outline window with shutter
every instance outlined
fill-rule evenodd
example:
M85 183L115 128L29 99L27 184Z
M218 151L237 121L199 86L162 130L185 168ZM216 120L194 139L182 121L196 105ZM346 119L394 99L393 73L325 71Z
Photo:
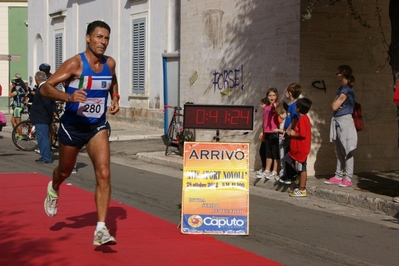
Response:
M145 19L138 19L133 21L133 36L132 67L132 79L133 83L132 90L133 94L145 94L145 56L146 52L145 49L146 23Z
M63 61L63 56L62 58L63 50L63 34L61 33L57 33L59 34L55 34L55 62L54 71L58 69L61 65ZM55 87L59 90L62 90L63 88L61 84L59 84Z
M62 37L63 39L62 33L59 33L55 35L55 64L54 69L57 70L60 66L62 63L62 49L63 51L62 42Z

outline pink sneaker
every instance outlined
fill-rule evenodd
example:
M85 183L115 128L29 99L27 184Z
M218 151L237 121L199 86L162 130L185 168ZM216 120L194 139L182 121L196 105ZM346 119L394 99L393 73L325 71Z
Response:
M332 177L328 180L323 182L326 184L337 184L337 185L342 183L342 178L338 178L335 176Z
M352 185L352 181L348 179L344 179L339 185L341 187L348 187Z

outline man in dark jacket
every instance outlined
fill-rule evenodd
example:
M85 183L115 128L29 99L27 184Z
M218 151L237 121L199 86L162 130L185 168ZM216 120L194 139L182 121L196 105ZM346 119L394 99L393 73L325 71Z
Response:
M39 71L35 74L35 81L37 85L37 90L34 97L31 109L30 118L33 124L35 124L36 137L38 142L41 157L35 163L52 163L53 161L51 152L50 133L50 126L53 120L53 116L55 109L55 102L48 99L44 97L40 94L40 89L47 79L46 73Z

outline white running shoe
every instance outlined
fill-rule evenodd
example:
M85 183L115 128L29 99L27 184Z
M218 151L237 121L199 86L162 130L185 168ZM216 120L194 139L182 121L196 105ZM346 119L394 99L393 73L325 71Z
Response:
M75 166L72 171L71 174L76 174L77 173L77 169L76 166Z
M58 208L58 195L52 191L52 181L50 181L47 188L47 197L45 198L44 205L44 209L46 213L49 217L53 217L57 214Z
M94 236L93 245L106 245L104 244L111 245L116 244L116 241L114 237L110 235L110 234L105 225L102 229L98 231L97 230L94 232Z
M264 168L259 169L257 172L256 170L256 175L262 175L263 171L264 173Z

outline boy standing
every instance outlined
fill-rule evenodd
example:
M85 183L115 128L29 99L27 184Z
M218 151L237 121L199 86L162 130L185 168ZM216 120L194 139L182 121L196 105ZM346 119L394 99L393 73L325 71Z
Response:
M292 83L287 86L285 93L285 97L289 100L288 105L287 115L284 124L284 132L290 131L293 127L294 128L300 115L297 113L296 102L302 92L302 88L300 84L296 83ZM284 169L284 173L280 177L279 182L289 185L295 177L295 172L285 163ZM290 150L290 143L291 137L287 134L283 134L284 142L284 150L286 156Z
M297 112L301 115L300 116L294 128L286 132L291 138L290 149L289 153L284 157L284 161L294 169L298 173L299 177L299 188L295 188L294 191L290 192L288 196L295 197L306 197L307 195L306 187L307 177L307 172L306 165L307 157L310 151L311 145L311 125L309 117L307 115L312 105L312 101L306 98L302 98L297 100L296 104L297 108Z

